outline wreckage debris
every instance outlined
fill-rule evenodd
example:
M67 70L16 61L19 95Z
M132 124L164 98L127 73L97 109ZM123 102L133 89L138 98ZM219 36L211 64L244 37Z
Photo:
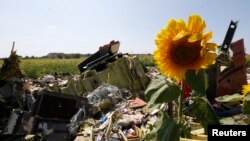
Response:
M9 117L12 110L12 109L19 108L25 108L22 104L22 100L24 100L23 94L24 96L23 86L24 80L24 76L19 66L20 62L20 56L18 56L14 50L15 42L13 42L12 49L9 57L5 59L3 64L1 68L0 69L0 112L1 110L0 117L0 134L2 134L2 132L5 127Z
M129 103L129 108L139 108L145 106L147 103L142 100L138 98L134 99L136 100L130 100Z
M241 92L241 86L247 84L246 67L246 61L245 54L243 38L231 44L231 48L233 52L232 62L231 62L230 66L226 67L225 69L221 71L218 77L217 84L218 82L217 92L217 96L222 96L228 94L232 94Z
M20 88L14 87L13 86L12 82L5 85L0 89L3 95L12 95L13 87L19 96L23 92L24 97L20 99L19 107L13 107L9 109L10 113L9 119L5 127L3 135L8 138L8 135L23 135L16 138L34 139L41 138L47 140L66 140L71 139L80 140L84 137L90 138L98 140L103 139L117 140L119 138L121 139L127 136L127 132L122 135L124 129L121 127L130 127L131 135L135 135L136 128L134 127L134 123L141 124L142 113L139 117L133 114L133 112L128 106L127 101L132 98L136 98L137 94L136 92L145 89L149 81L149 80L145 74L145 69L138 58L120 55L113 55L118 52L119 42L110 42L114 45L106 45L100 48L99 53L103 54L108 53L110 58L103 58L105 61L99 58L95 58L95 65L92 61L93 66L88 64L88 69L80 75L76 75L68 76L66 79L58 75L48 75L36 80L26 80L20 81ZM94 66L105 65L104 70L97 70ZM122 116L124 110L126 114ZM145 103L139 107L145 106ZM131 120L131 118L135 118L135 120ZM117 127L113 125L117 123ZM102 60L102 63L98 62Z
M99 48L99 51L98 51L92 55L88 58L86 59L78 65L78 67L81 73L87 70L88 69L95 69L97 71L101 71L105 69L106 64L110 63L108 62L113 62L117 59L115 58L117 54L119 49L120 43L121 42L112 40L110 43Z
M140 61L138 57L132 57L128 55L118 54L118 50L120 45L120 41L111 41L110 43L99 48L99 50L89 58L78 65L81 75L74 75L62 76L57 74L45 76L36 80L25 80L18 65L14 65L17 71L11 71L11 75L5 75L6 69L11 69L7 64L20 63L16 54L12 49L11 54L1 69L0 73L2 85L0 87L0 108L5 107L1 116L1 132L0 137L7 140L11 138L29 140L59 140L64 141L68 140L81 141L140 141L154 129L158 119L158 113L162 111L166 112L170 110L169 105L165 104L149 109L148 104L144 98L144 92L151 80L161 74L156 67L146 68ZM245 66L235 70L235 66L243 66L245 59L237 63L234 59L241 58L244 54L243 40L232 43L231 47L234 53L233 59L233 65L228 67L226 70L221 72L216 78L216 88L212 90L217 92L216 98L221 92L221 86L225 86L233 90L228 93L229 89L224 91L222 95L234 93L239 90L231 86L237 81L230 81L230 83L226 83L227 79L240 76L241 80L245 79L244 73ZM214 104L213 107L216 112L218 117L221 117L221 124L225 124L232 123L232 118L235 124L246 124L246 117L237 110L242 110L242 106L228 108L224 107L220 104ZM191 122L195 120L195 117L190 117L187 121ZM229 76L227 71L232 70ZM5 116L4 120L2 120L2 116ZM228 110L234 110L234 113ZM9 79L11 78L19 78L17 79ZM241 86L237 84L237 88ZM9 98L11 99L6 103Z
M17 80L19 78L23 78L24 76L21 71L20 66L19 68L20 60L20 56L18 56L14 50L15 42L13 42L13 44L11 52L9 57L5 59L4 58L4 62L0 70L0 82L1 82L8 80Z
M206 92L207 93L207 97L212 104L215 97L226 95L231 95L235 93L240 93L242 86L242 85L247 84L246 67L246 63L244 45L243 39L237 41L232 43L232 40L237 27L238 21L235 22L231 21L229 25L227 33L224 40L222 44L219 48L220 48L220 53L217 58L217 60L215 64L209 68L207 72L209 77L209 86ZM230 49L233 53L233 55L231 58L230 53Z

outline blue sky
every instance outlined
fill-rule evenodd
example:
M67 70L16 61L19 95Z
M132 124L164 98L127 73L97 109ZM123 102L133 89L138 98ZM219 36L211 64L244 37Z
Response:
M108 43L112 40L119 40L121 43L120 52L125 53L152 53L156 48L154 41L157 34L167 23L170 18L176 19L181 18L186 22L190 14L199 14L205 21L207 26L206 31L213 31L214 35L212 41L220 45L224 38L229 24L231 20L238 20L239 22L233 41L244 38L246 52L250 54L250 15L249 0L0 0L0 58L4 57L8 57L12 46L12 41L16 42L15 48L18 54L24 56L42 56L52 52L75 53L95 53L101 45Z

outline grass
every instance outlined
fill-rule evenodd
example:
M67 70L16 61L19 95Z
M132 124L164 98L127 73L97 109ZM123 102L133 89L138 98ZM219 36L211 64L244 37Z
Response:
M85 59L86 58L76 58L78 59L73 58L71 59L21 59L21 62L20 67L25 76L29 78L37 78L47 74L53 74L56 72L60 74L63 73L79 74L79 71L77 65ZM154 66L155 64L152 55L148 54L140 54L138 56L142 62L145 66ZM246 55L246 61L247 67L250 67L250 55ZM2 66L3 62L3 60L0 60L0 66Z
M78 67L77 66L80 62L84 60L86 58L80 58L76 59L21 59L20 67L25 76L29 78L37 78L42 76L46 74L53 74L56 72L60 74L63 73L75 73L73 74L79 73ZM2 66L3 62L4 61L0 60L0 66Z
M42 76L46 74L53 74L56 72L60 74L65 73L70 73L74 74L79 73L78 67L77 66L80 62L84 60L84 58L80 58L78 59L22 59L21 62L20 67L23 72L25 75L26 76L32 78L37 78Z
M149 67L155 66L154 59L153 61L153 56L149 54L141 54L143 55L139 55L139 57L142 62L145 66L151 66Z
M78 74L80 73L78 69L77 65L85 59L87 58L80 58L74 59L76 58L72 58L70 59L21 59L20 67L25 76L29 78L38 78L47 74L53 74L56 72L60 74L65 73ZM152 55L139 55L139 57L142 62L145 66L152 66L154 65L154 61L153 60ZM3 62L4 61L0 60L0 66L2 66Z

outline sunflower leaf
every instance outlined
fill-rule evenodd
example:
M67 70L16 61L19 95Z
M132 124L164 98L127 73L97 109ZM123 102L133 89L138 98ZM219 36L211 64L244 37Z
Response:
M159 112L160 116L157 120L155 124L155 128L148 134L147 134L143 140L144 141L152 141L150 140L159 141L170 141L177 140L177 138L179 138L178 126L175 121L175 120L168 117L162 112Z
M194 70L190 70L186 72L185 77L186 75L186 81L189 87L194 90L198 92L199 95L200 93L200 96L204 96L207 88L208 88L208 82L205 71L206 70L202 69L200 70L196 73Z
M150 97L164 85L167 83L166 79L165 77L160 75L161 76L157 76L153 78L145 91L145 98L148 102L150 99Z
M180 89L177 85L173 84L165 84L154 93L152 95L150 98L149 102L148 103L150 107L152 105L155 104L169 102L170 102L178 98L180 95L181 90Z
M192 105L191 112L195 114L197 118L201 123L205 130L205 133L207 133L207 126L210 125L214 125L219 124L219 120L214 110L208 100L204 97L198 97L193 101L195 101Z
M215 98L216 101L219 102L230 102L241 101L243 99L243 95L242 95L238 93L231 95L226 95Z
M166 85L166 89L161 93L159 93L159 95L156 100L155 102L158 103L170 102L177 99L180 95L181 91L179 87L177 85L173 84L169 84L167 85L166 83L165 87Z

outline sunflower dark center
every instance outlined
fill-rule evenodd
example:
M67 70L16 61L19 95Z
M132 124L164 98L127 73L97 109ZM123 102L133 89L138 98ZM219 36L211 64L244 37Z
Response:
M187 65L195 63L198 58L199 58L200 54L201 46L198 44L192 43L194 44L182 44L176 45L173 49L171 53L171 58L176 64L181 65Z

